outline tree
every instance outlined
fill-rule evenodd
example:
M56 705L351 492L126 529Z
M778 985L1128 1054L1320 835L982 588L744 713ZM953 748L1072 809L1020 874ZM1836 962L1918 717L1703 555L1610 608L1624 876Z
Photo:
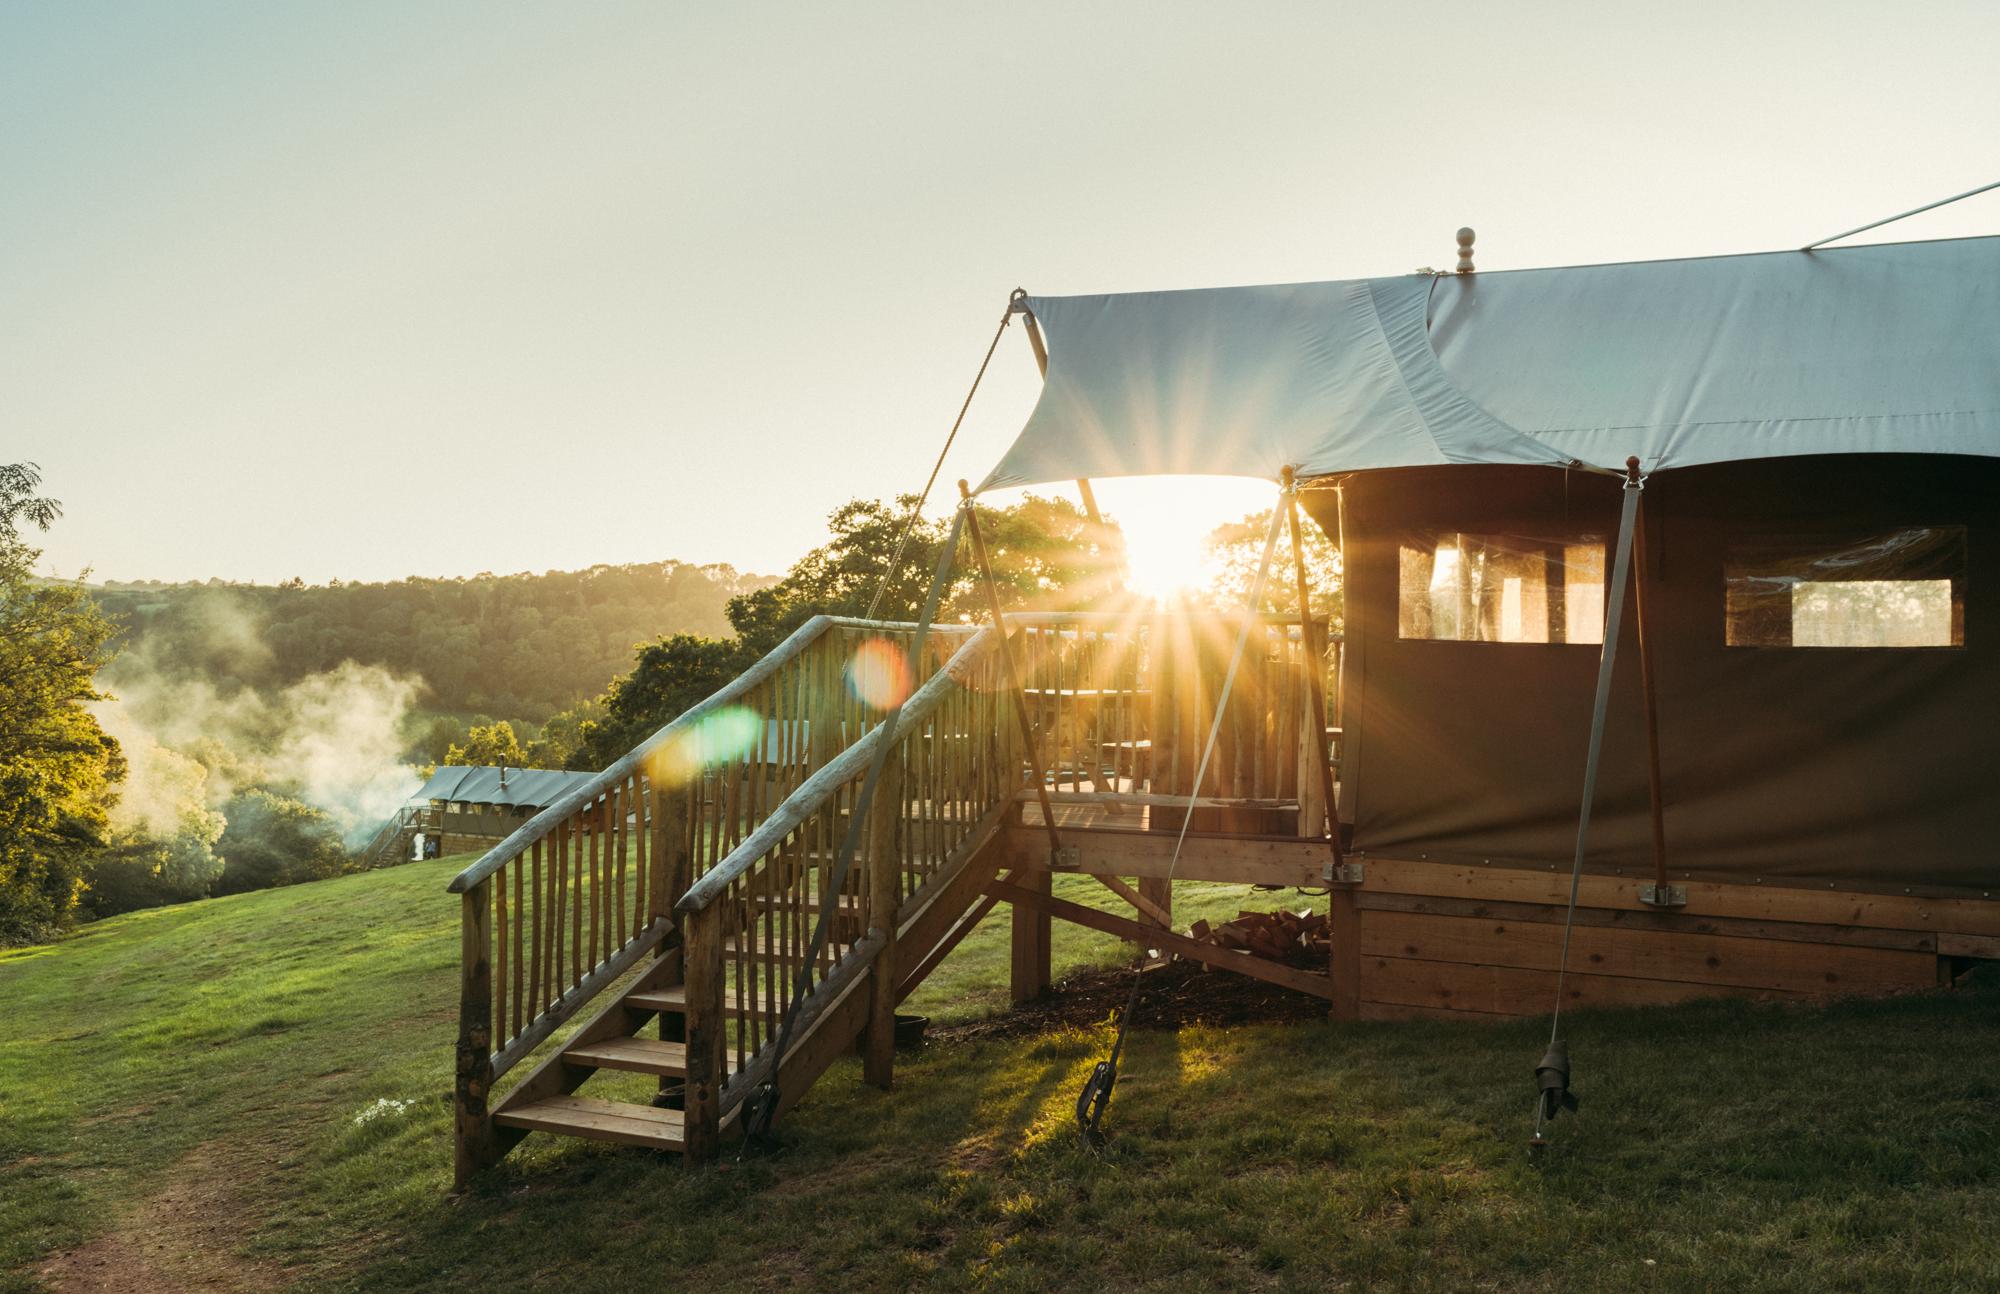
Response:
M41 478L34 464L0 465L0 943L42 937L71 920L83 891L86 859L106 839L112 786L124 772L120 750L83 705L100 697L93 684L114 630L79 582L36 579L31 570L40 553L20 537L23 524L46 531L60 514L60 504L36 494Z
M332 877L345 870L348 862L337 826L323 810L265 788L254 788L230 798L223 811L227 824L216 847L225 864L214 890L220 895Z
M1242 609L1255 578L1273 513L1268 509L1215 528L1205 541L1217 572L1204 598L1214 609L1230 613ZM1340 551L1318 524L1301 509L1300 524L1313 614L1339 630L1344 618L1342 564ZM1289 535L1282 523L1263 599L1264 610L1296 613L1298 603L1296 577Z
M911 621L920 611L949 528L948 521L918 517L897 561L899 543L914 496L904 495L895 502L852 500L829 517L830 542L807 553L778 583L731 599L727 615L748 657L760 657L815 614L831 614ZM1113 522L1096 531L1080 508L1066 501L1030 495L1003 508L978 507L978 518L1002 604L1006 609L1083 609L1116 597L1124 556L1123 537ZM977 620L987 616L986 596L968 540L954 557L939 618Z
M571 768L601 769L694 704L714 693L815 615L827 614L909 621L920 612L950 523L919 516L896 559L914 495L894 501L854 500L836 509L829 519L830 540L798 560L780 581L731 598L726 611L737 636L733 641L680 633L641 645L631 673L617 679L598 701L602 716L582 721ZM1085 514L1072 503L1030 496L1004 508L979 508L979 519L1002 603L1006 608L1078 609L1115 597L1123 555L1122 535L1113 524L1094 532ZM981 619L987 614L986 597L969 545L963 543L952 564L939 619Z
M524 767L531 766L510 722L502 719L489 725L471 727L464 745L449 745L444 762L454 766L492 767L499 766Z
M632 672L614 681L599 701L600 718L584 719L579 726L579 740L569 766L582 769L602 768L627 752L654 731L724 686L750 660L740 642L677 634L640 647Z

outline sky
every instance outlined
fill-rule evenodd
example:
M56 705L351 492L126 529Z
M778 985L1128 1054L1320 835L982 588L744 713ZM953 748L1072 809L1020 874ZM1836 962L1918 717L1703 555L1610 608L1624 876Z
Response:
M1486 4L576 4L378 2L0 3L0 461L35 460L66 514L45 543L44 570L99 579L399 579L677 559L776 573L817 541L839 503L920 488L1014 286L1051 294L1357 277L1451 264L1455 228L1474 225L1485 270L1787 248L2000 178L2000 5L1964 3ZM939 484L984 476L1032 407L1038 381L1024 336L1010 328ZM1268 485L1103 483L1104 508L1156 536L1237 516L1270 496ZM2000 191L1866 236L1863 241L1992 233L2000 228Z

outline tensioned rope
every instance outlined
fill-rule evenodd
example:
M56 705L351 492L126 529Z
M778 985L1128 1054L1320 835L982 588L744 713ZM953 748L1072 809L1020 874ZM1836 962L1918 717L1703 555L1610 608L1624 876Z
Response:
M1914 215L1921 214L2000 187L2000 179L1976 188L1833 235L1815 241L1804 246L1800 250L1809 252L1821 246L1887 225Z
M965 418L966 414L1001 339L1015 312L1015 302L1011 301L998 326L958 413L920 494L907 513L895 550L863 618L874 620L887 589L900 569L912 532Z
M1165 878L1169 884L1173 880L1217 740L1252 627L1257 620L1280 529L1284 523L1292 491L1289 487L1272 513L1272 521L1239 628L1236 644L1217 699L1215 711L1193 782ZM1076 1111L1080 1131L1091 1144L1102 1144L1101 1121L1117 1079L1117 1066L1130 1022L1138 1004L1143 980L1143 963L1134 967L1133 980L1108 1059L1095 1066L1078 1099Z
M1588 832L1598 776L1625 593L1629 576L1633 535L1643 483L1636 458L1630 461L1625 486L1600 658L1569 891L1558 970L1548 1050L1537 1068L1537 1087L1533 1144L1542 1144L1544 1123L1555 1115L1557 1108L1576 1109L1575 1097L1568 1092L1569 1064L1559 1033L1565 980Z

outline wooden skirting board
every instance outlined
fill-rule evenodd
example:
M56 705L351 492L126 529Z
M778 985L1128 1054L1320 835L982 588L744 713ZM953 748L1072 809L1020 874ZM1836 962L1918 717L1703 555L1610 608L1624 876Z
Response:
M1687 906L1663 911L1640 901L1641 878L1589 874L1582 878L1564 994L1566 1007L1648 1005L1716 995L1802 1000L1908 991L1945 983L1964 958L2000 959L2000 901L1686 881ZM1363 880L1341 888L1333 901L1357 936L1335 944L1332 978L1357 984L1356 1001L1338 1013L1370 1018L1433 1016L1492 1018L1546 1013L1552 1008L1569 882L1568 872L1361 857ZM1175 878L1322 888L1329 854L1325 841L1189 836ZM1063 843L1076 847L1075 872L1145 878L1165 875L1172 837L1151 833L1065 830ZM1046 848L1017 826L1010 830L1013 862L1024 881L1046 862Z

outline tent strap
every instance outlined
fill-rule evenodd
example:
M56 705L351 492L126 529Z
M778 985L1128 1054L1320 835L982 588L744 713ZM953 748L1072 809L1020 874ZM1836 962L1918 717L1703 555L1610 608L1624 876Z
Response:
M1557 1052L1563 993L1588 832L1597 782L1624 602L1630 571L1633 536L1643 484L1637 456L1628 459L1625 484L1602 642L1566 912L1551 1023L1550 1055ZM1546 1085L1536 1092L1534 1141L1541 1142L1544 1123L1559 1102L1550 1101ZM1563 1054L1562 1094L1567 1095L1567 1054Z

